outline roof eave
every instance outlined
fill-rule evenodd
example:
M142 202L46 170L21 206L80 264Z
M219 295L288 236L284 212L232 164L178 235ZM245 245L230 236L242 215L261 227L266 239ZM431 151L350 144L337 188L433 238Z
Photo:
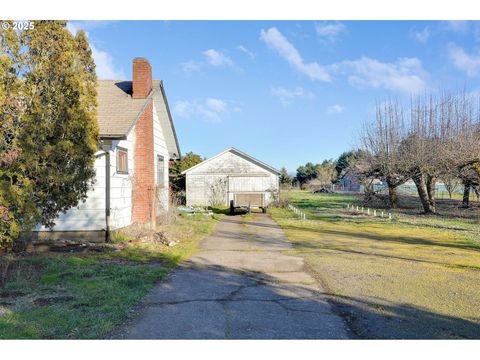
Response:
M164 99L168 117L169 119L170 125L174 136L176 148L178 153L176 159L181 159L181 152L178 139L173 121L170 110L167 97L164 89L163 82L164 81L160 80L160 88Z
M127 135L125 134L100 134L99 137L102 141L103 139L107 140L125 140L127 139Z
M200 167L203 163L208 162L228 152L232 151L237 153L237 154L246 158L250 161L255 163L261 167L265 168L268 171L276 175L280 175L280 171L261 161L237 149L233 147L230 147L225 150L217 154L210 158L205 160L198 164L191 167L191 168L185 170L180 174L184 175L193 170L196 168Z

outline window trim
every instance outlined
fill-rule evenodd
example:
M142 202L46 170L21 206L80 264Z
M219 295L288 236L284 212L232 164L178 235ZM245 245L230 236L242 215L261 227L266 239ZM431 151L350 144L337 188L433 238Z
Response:
M162 185L162 187L165 186L166 183L164 179L165 177L165 156L158 154L157 155L157 182L156 184L157 186ZM163 178L161 182L160 181L160 174L159 170L160 170L159 162L160 158L162 160L163 166L162 172Z
M117 147L116 162L116 172L119 174L127 174L128 176L129 170L128 151L128 149L121 147ZM124 170L120 170L119 167L119 160L120 152L124 152L126 155L126 171Z

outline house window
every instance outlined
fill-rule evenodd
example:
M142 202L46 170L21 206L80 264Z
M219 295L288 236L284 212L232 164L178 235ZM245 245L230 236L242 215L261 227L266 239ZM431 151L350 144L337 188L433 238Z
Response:
M126 174L128 174L128 150L123 148L117 148L117 163L116 161L117 167L117 173Z
M164 161L164 157L159 155L157 157L157 185L162 188L164 187L165 183L165 178Z

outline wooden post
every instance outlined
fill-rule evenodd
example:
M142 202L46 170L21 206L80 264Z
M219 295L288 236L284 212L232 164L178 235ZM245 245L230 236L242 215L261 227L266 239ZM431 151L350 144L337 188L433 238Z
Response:
M374 210L373 215L374 216L376 216L376 210Z
M367 208L367 215L370 215L370 210L371 209Z

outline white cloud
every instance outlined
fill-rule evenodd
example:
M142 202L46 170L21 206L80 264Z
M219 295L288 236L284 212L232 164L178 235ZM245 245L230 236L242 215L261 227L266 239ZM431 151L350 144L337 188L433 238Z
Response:
M249 56L251 60L255 60L255 54L242 45L239 45L238 44L237 49L241 51Z
M315 29L318 36L322 38L326 39L330 41L335 41L338 36L342 33L346 31L346 27L343 23L336 21L338 22L320 22L315 24Z
M462 48L454 44L450 44L448 47L449 56L455 67L465 72L469 77L475 77L480 75L480 54L469 54Z
M469 28L469 23L468 21L460 20L451 20L446 22L447 26L446 26L448 31L449 30L460 34L464 34L468 32Z
M340 63L332 65L332 69L339 70L348 74L348 80L350 84L356 87L365 87L382 88L410 93L416 93L422 91L427 87L426 82L426 72L423 70L421 62L418 58L400 58L392 63L384 63L372 58L364 57L351 61L344 61Z
M202 101L197 101L181 100L176 102L173 108L173 110L176 116L184 118L200 118L200 119L208 122L217 123L221 122L230 112L241 112L241 108L237 106L231 109L229 104L223 100L215 98L208 98Z
M332 81L331 75L336 72L346 75L350 84L356 87L362 88L366 87L381 88L409 93L417 93L427 88L427 74L418 58L399 58L393 63L384 62L364 56L356 60L347 60L327 66L315 62L309 63L305 63L302 57L295 47L274 27L267 30L261 30L260 39L265 42L268 46L274 50L294 68L308 77L312 80L328 82Z
M196 71L200 70L201 66L202 65L197 62L192 60L191 61L187 61L182 63L181 66L183 72L188 74Z
M107 52L96 47L90 39L89 40L90 46L92 53L93 58L96 66L96 74L99 79L110 79L108 80L126 79L126 77L122 70L118 69L114 64L113 57ZM68 21L66 27L74 36L78 31L83 29L83 22L72 22ZM88 31L86 32L87 38L89 37Z
M207 59L207 61L210 65L218 67L232 67L234 66L234 62L227 56L221 52L214 49L209 49L205 51L204 50L203 54Z
M193 104L189 101L185 100L178 100L174 105L173 110L176 115L183 118L189 118L195 111Z
M330 114L335 114L342 113L346 111L346 108L338 104L336 104L329 107L328 106L327 112Z
M67 30L68 30L75 36L78 30L80 30L78 26L74 23L70 21L68 21L66 26Z
M227 109L227 104L222 100L214 98L208 98L206 101L206 106L213 111L220 113L225 112Z
M278 98L283 105L287 105L289 104L296 98L312 98L315 96L310 92L306 91L301 87L295 87L297 88L291 90L283 88L284 87L276 87L271 89L271 94Z
M304 60L298 51L278 29L273 27L265 31L263 28L260 35L260 39L266 43L270 48L274 50L295 69L308 77L312 80L326 82L330 82L331 80L330 75L324 67L315 62L309 63L305 63Z
M109 79L113 80L120 79L126 79L126 77L122 70L116 68L114 64L112 56L108 52L101 50L96 47L91 43L90 45L95 64L96 64L96 74L99 79Z
M420 43L425 43L429 40L431 33L429 28L427 27L426 27L421 31L412 31L411 33L414 40Z

